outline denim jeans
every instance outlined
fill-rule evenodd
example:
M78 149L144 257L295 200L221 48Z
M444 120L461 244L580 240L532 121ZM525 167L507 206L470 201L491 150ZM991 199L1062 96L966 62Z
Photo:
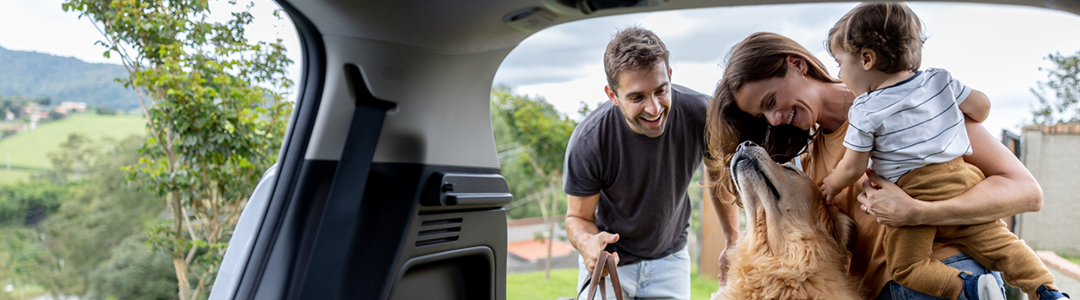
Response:
M889 281L882 289L880 293L876 299L881 300L948 300L948 299L936 297L907 288L898 284L894 281ZM942 260L946 265L953 267L962 271L970 271L974 277L989 273L993 274L1000 288L1004 283L998 272L994 272L984 267L972 258L966 254L961 253ZM961 292L958 300L977 300L978 295L967 295ZM1003 287L1001 292L1004 293Z
M690 284L691 270L691 264L688 249L684 246L682 249L670 255L656 259L639 261L635 263L617 267L621 287L623 291L624 299L689 299L691 292ZM578 255L579 273L577 287L579 292L584 282L589 276L589 271L586 270L583 258ZM608 299L615 299L614 291L609 278L605 283L606 294ZM587 299L587 290L579 295L578 299ZM600 299L600 292L596 291L595 299Z

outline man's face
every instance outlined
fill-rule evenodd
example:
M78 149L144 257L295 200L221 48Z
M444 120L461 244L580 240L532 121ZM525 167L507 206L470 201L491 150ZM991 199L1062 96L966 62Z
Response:
M609 86L604 88L610 99L622 112L628 126L635 132L651 137L657 137L664 132L671 106L671 88L670 79L671 71L662 63L648 69L622 71L618 75L619 86L617 91L613 91Z

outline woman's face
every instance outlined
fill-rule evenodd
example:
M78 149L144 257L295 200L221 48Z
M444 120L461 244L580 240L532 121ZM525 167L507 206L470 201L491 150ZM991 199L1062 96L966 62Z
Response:
M735 93L736 104L740 110L754 116L767 119L768 123L774 126L789 124L808 131L818 119L817 103L812 83L817 81L805 74L806 62L796 58L797 62L793 62L791 57L787 59L788 67L785 75L763 80L744 83Z

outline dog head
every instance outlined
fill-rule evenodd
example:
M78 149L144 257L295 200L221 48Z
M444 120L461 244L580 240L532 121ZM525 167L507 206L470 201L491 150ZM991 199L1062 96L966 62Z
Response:
M838 247L842 249L847 248L852 242L853 220L834 208L827 208L822 199L820 189L809 176L790 164L779 164L772 160L766 150L750 142L745 142L739 145L730 165L731 177L746 211L747 225L747 238L764 240L753 241L767 246L766 251L781 253L801 250L788 248L799 246L794 241L805 239L809 236L822 234L833 237Z

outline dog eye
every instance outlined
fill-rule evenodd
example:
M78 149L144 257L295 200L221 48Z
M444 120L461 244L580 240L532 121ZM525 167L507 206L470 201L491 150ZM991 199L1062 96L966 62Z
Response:
M798 172L798 170L793 167L789 165L783 165L784 168L793 172L799 173Z

